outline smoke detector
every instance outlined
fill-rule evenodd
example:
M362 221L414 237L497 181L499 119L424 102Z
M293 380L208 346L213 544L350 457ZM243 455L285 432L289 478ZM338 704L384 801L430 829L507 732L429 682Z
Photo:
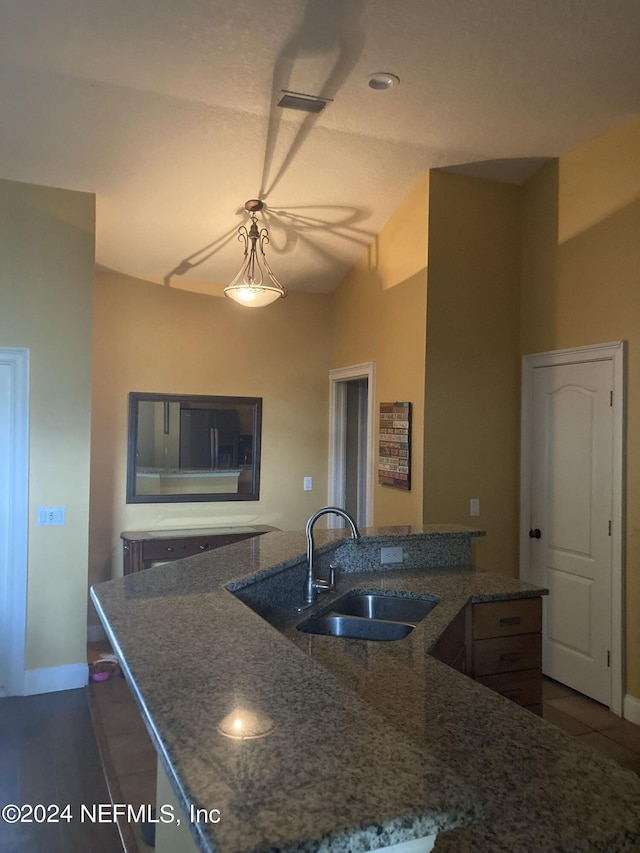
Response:
M395 74L388 72L376 72L369 77L368 84L369 87L376 91L380 91L387 90L400 84L400 78Z

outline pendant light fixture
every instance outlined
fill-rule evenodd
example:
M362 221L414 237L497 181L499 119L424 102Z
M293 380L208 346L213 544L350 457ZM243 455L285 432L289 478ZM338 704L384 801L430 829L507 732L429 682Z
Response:
M250 214L251 224L249 228L242 224L238 230L238 239L244 243L244 257L240 270L229 286L224 289L224 294L245 307L263 307L287 295L287 290L282 286L273 273L267 261L263 247L270 242L267 228L258 228L256 213L263 209L264 203L256 198L246 201L244 207Z

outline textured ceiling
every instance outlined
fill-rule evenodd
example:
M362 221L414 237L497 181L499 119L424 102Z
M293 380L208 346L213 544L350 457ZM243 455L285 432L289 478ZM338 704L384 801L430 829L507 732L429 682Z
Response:
M276 273L291 290L331 291L423 172L430 168L457 166L468 173L516 182L524 181L544 159L558 155L640 112L640 0L367 0L179 0L0 0L0 177L97 193L98 205L96 262L103 267L201 290L203 282L228 282L239 268L241 248L234 238L245 199L263 197L272 238L269 259ZM335 99L318 117L277 109L275 96L282 88ZM377 93L367 87L368 75L384 69L401 77L399 88Z

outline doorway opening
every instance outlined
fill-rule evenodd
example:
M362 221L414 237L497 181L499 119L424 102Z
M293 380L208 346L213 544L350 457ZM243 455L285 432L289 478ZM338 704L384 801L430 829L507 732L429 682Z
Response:
M328 503L345 509L354 519L359 527L369 527L373 525L373 505L375 418L375 362L362 364L330 371L329 488ZM328 520L329 526L342 526L343 520L332 516Z

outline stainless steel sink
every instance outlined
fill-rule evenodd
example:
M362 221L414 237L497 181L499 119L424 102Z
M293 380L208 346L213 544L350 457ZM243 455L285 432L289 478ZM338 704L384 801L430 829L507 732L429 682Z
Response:
M333 606L333 610L337 613L371 619L387 620L415 624L420 621L437 605L437 601L426 599L408 598L395 595L371 594L363 594L351 593Z
M408 598L400 596L370 593L365 595L353 591L334 603L330 612L308 618L297 626L298 630L309 633L356 639L379 641L391 641L405 638L414 628L437 604L437 600L429 599Z
M414 625L401 622L366 618L332 612L322 616L313 617L298 625L298 630L308 633L355 639L378 641L391 641L404 638L413 630Z

